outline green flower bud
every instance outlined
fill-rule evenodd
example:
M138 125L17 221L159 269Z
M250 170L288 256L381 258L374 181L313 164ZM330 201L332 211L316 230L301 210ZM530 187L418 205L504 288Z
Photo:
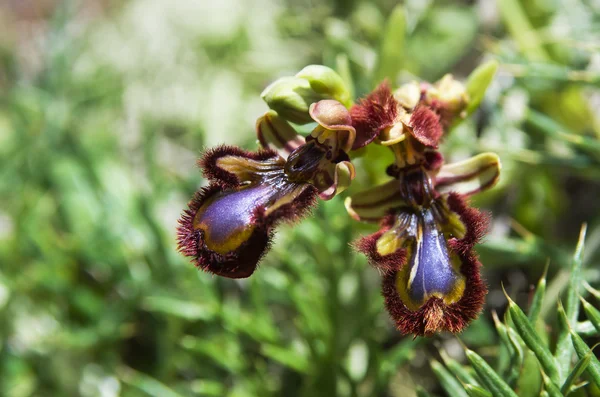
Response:
M271 109L275 110L282 117L292 122L299 124L305 124L311 122L312 120L308 112L310 104L321 99L321 96L314 91L307 80L296 77L285 77L277 80L271 84L262 92L261 96Z
M319 65L310 65L299 72L296 76L280 78L267 87L263 92L261 96L271 109L275 110L278 114L289 121L299 124L305 124L313 121L309 114L309 108L311 104L323 99L334 99L349 107L352 103L349 92L342 78L333 70L327 67Z
M309 65L296 74L296 76L307 80L314 92L322 96L322 99L334 99L348 107L352 104L351 96L342 77L331 68L321 65Z

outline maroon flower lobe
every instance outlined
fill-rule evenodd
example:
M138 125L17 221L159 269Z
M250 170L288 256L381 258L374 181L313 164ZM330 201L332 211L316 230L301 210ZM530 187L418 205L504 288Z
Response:
M357 135L352 149L355 150L364 146L375 140L382 130L393 125L398 114L398 103L393 96L388 82L384 81L371 93L350 109L351 120Z
M410 122L410 126L412 129L412 135L422 144L429 147L437 148L439 141L443 134L443 130L439 120L439 116L426 106L418 106L411 115Z

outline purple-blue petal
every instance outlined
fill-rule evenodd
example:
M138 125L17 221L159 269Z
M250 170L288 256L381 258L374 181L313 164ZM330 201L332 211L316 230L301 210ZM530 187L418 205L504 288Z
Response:
M418 216L419 225L416 240L411 252L411 256L409 260L410 271L408 293L410 298L416 302L423 302L429 297L436 293L445 296L451 294L454 290L461 277L452 266L445 237L438 229L431 210L426 208Z
M219 244L223 244L236 233L251 226L253 221L252 217L258 207L266 205L270 198L270 186L266 185L256 185L239 190L222 192L215 195L205 207L200 209L195 221L197 225L203 224L203 228L210 236L211 243Z

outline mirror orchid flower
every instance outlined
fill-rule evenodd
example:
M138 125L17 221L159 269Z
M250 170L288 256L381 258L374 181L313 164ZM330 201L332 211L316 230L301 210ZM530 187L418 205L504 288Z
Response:
M252 152L229 146L222 146L206 151L198 162L209 185L197 192L179 220L178 247L200 269L228 278L243 278L251 275L268 249L278 224L299 221L307 215L319 199L330 200L347 188L356 175L350 156L351 152L372 144L379 144L391 149L395 161L385 170L390 180L383 184L357 193L346 199L345 206L350 216L358 221L379 223L379 230L356 241L354 245L382 275L382 291L387 309L400 332L417 336L429 335L442 331L459 332L481 312L487 290L480 274L480 263L473 249L486 232L489 216L469 206L467 198L489 188L498 181L500 169L499 157L492 153L483 153L461 162L447 164L437 148L448 130L471 112L474 106L470 101L471 85L466 87L448 75L435 84L412 82L393 90L386 81L354 105L342 78L325 66L310 65L294 76L279 79L266 88L262 96L271 109L256 121L256 131L261 150ZM290 123L305 124L315 122L315 127L307 137L300 135ZM488 83L495 68L486 66L484 78ZM480 101L487 83L474 93Z
M473 250L474 245L481 239L487 228L487 216L468 206L466 198L494 185L499 177L500 161L494 153L484 153L459 163L446 164L437 148L444 131L440 111L427 105L427 92L422 93L418 102L408 106L397 100L385 82L351 109L357 133L390 148L396 161L386 169L392 179L382 185L366 190L346 199L346 209L355 220L380 223L380 230L357 241L355 245L383 275L382 291L387 309L400 332L418 335L429 335L439 331L459 332L481 312L487 290L480 276L480 264ZM448 107L440 103L446 117Z
M221 146L206 152L198 162L210 184L195 194L179 221L178 236L179 249L185 255L191 257L197 267L218 275L231 278L242 278L250 276L269 247L276 227L281 222L294 222L303 218L315 204L317 198L328 200L346 188L354 177L355 171L346 152L352 145L356 135L348 110L336 100L322 100L311 105L309 115L317 122L317 126L309 137L305 138L297 134L288 122L271 110L257 121L257 134L263 149L257 152L250 152L229 146Z

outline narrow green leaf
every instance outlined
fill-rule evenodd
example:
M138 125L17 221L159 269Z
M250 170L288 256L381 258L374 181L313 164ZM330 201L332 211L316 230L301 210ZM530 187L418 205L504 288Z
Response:
M581 376L582 374L587 368L590 363L592 356L592 350L591 350L583 356L577 363L573 369L568 376L561 388L561 392L566 396L570 393L571 389L575 383Z
M142 301L142 306L146 311L162 313L176 317L192 321L202 320L206 321L214 318L218 310L216 305L210 304L205 304L182 300L169 297L157 296L148 296Z
M580 359L584 357L587 353L591 351L590 347L589 347L581 337L574 332L571 332L571 338L577 355ZM587 371L597 387L600 387L600 363L596 357L592 353L591 355L590 362L587 367Z
M592 295L597 299L600 299L600 291L599 291L591 286L587 281L584 281L583 284L585 289Z
M380 46L378 60L374 76L374 83L378 83L386 78L390 79L393 84L399 71L402 66L404 54L404 48L406 25L406 19L403 6L397 5L392 12L387 22Z
M591 321L587 320L579 322L578 322L574 325L573 330L581 336L585 338L591 337L595 337L600 336L600 332L594 326Z
M570 325L564 309L559 300L558 309L559 321L563 327L566 327L569 331L572 343L576 353L581 360L586 354L592 350L582 338L570 328ZM597 387L600 387L600 362L592 353L590 361L586 369L592 380L593 380Z
M558 379L558 370L556 364L552 355L537 333L527 317L514 301L504 291L509 304L508 312L509 312L514 324L515 329L524 342L536 356L545 373L553 379Z
M458 380L464 384L469 384L479 386L479 382L465 367L455 360L448 356L446 352L440 349L440 354L446 367L454 374Z
M572 69L572 67L547 63L533 62L524 64L503 64L503 69L511 73L516 77L524 79L532 77L538 79L542 79L551 80L555 82L559 82L577 84L585 84L595 86L600 85L600 73L590 70L580 70Z
M548 393L549 397L564 397L560 390L547 375L543 372L542 371L543 382L544 380L545 391Z
M501 17L509 32L512 37L516 42L524 56L530 61L547 61L549 57L542 44L541 40L532 26L519 0L502 0L497 2Z
M517 397L517 396L508 384L503 380L501 376L496 373L478 354L466 348L465 353L467 358L486 387L495 397Z
M310 364L306 356L291 348L282 347L270 344L263 344L261 347L261 352L262 354L287 367L300 373L308 373L310 366Z
M574 147L589 151L593 153L597 156L600 156L600 143L597 139L573 133L549 117L533 110L528 110L526 116L527 123L544 134L552 138L565 142Z
M509 340L514 349L515 353L516 353L512 361L512 365L516 368L513 368L513 372L518 373L514 380L512 379L507 379L508 383L512 385L518 378L524 362L525 356L525 351L523 348L523 341L513 328L507 328L507 332Z
M123 367L118 370L117 373L120 379L125 383L138 389L151 396L158 397L181 397L183 396L154 378L128 367Z
M523 365L520 376L515 388L520 391L519 392L520 397L538 397L543 387L542 371L538 360L534 353L527 348Z
M440 383L441 387L445 390L449 397L468 397L468 394L464 390L460 383L456 379L445 367L435 360L431 360L430 365L432 370L437 377Z
M484 97L485 93L493 78L498 68L498 62L494 60L485 63L479 66L471 72L466 83L466 88L469 98L469 102L466 110L467 116L473 113L477 109Z
M588 385L590 383L587 381L582 381L572 386L570 390L570 393L572 393Z
M498 355L497 363L497 369L498 373L502 374L505 379L509 380L509 385L511 379L518 378L519 372L512 363L515 356L514 348L508 337L507 328L499 319L496 312L492 311L492 316L495 326L500 338L501 346L505 349L501 349Z
M465 384L464 387L469 397L492 397L492 394L486 390L478 386L471 384Z
M576 324L579 313L579 289L582 282L581 271L585 237L587 228L585 224L581 226L581 229L577 246L573 257L570 274L569 285L566 291L565 313L567 319L566 324L559 321L560 326L555 354L558 362L558 367L560 383L562 383L566 380L573 352L573 347L572 343L569 339L569 330L570 324ZM555 380L551 373L547 373Z
M353 101L355 93L355 89L354 80L353 80L349 62L347 54L341 53L336 56L336 70L343 80L345 84L349 94L349 103L344 103L344 105L351 105Z
M600 332L600 311L594 307L588 302L583 298L580 298L585 312L588 319L589 319L591 323L598 332Z
M547 273L549 265L549 262L547 262L543 273L537 285L535 293L528 313L528 317L531 323L535 326L539 318L540 313L542 308L545 294L547 282Z
M424 338L414 339L407 338L386 352L381 362L380 367L379 376L386 378L396 373L398 368L415 356L417 346L423 342Z

